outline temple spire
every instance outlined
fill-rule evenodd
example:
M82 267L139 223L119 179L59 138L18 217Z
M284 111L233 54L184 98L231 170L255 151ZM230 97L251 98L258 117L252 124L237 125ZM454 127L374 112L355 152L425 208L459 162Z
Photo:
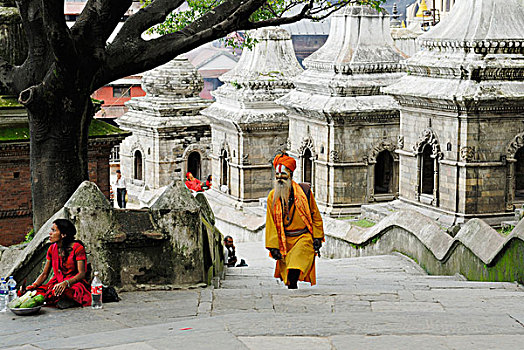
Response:
M424 12L429 10L428 9L428 8L425 0L421 0L420 5L419 3L419 8L416 15L417 18L423 18L424 16Z

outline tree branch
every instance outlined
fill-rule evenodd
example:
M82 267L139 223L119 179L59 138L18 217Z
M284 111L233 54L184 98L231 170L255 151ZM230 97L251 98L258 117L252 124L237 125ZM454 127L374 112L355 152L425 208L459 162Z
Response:
M47 71L41 67L48 67L51 57L49 44L47 39L45 27L43 23L42 0L17 0L16 2L21 16L23 29L25 30L28 47L28 54L25 62L17 70L22 74L16 74L18 87L16 89L18 93L20 89L24 89L41 81Z
M63 66L67 66L76 65L77 63L76 57L77 57L75 46L69 29L66 24L64 13L64 3L60 0L46 0L41 2L43 3L44 24L47 29L47 37L56 59Z
M121 76L145 71L167 62L177 55L190 50L198 46L198 40L209 37L208 41L220 38L236 29L232 23L238 23L238 16L233 14L244 8L243 4L250 4L250 10L244 15L248 16L267 0L229 0L221 4L183 29L174 33L167 34L159 38L146 41L141 38L141 33L153 25L162 21L172 11L163 11L162 7L169 0L156 0L150 5L129 18L122 29L107 50L108 56L95 81L95 87L102 86ZM193 40L181 40L185 38L190 38L196 33L205 29L207 30L201 39ZM227 28L219 23L229 19ZM214 33L210 37L208 33ZM184 46L179 46L182 42Z
M99 60L103 59L107 40L117 26L122 17L132 4L132 0L89 0L80 15L71 29L72 36L77 46L77 50L83 55L94 55L95 59Z
M151 4L129 17L126 21L113 42L116 47L127 41L140 39L142 33L151 27L165 20L167 16L185 2L185 0L154 0Z
M270 26L275 26L292 23L299 21L302 19L307 18L310 11L313 5L314 0L310 0L308 4L303 7L299 14L290 17L286 17L274 18L267 20L255 22L247 22L245 29L253 29L265 27Z

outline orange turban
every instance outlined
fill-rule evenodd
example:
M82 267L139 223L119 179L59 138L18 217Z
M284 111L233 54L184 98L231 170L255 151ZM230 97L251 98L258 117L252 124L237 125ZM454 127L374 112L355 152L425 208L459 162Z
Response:
M273 163L274 168L277 169L277 166L281 164L293 172L295 171L296 167L296 163L295 159L291 157L284 153L285 154L279 154L274 158Z

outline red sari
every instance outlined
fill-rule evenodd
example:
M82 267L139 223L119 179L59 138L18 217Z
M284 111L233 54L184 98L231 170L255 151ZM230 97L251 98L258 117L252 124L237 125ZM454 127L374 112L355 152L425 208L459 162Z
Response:
M85 269L87 269L87 261L84 247L80 243L74 242L72 250L69 254L65 263L62 260L58 252L58 247L56 243L52 244L49 248L47 254L46 259L51 261L54 276L50 279L48 283L40 286L36 289L37 293L45 296L46 304L51 305L55 305L61 298L65 297L74 300L83 306L87 306L91 305L90 284L84 279L71 285L71 286L65 289L61 296L57 297L54 293L53 287L57 284L70 279L78 274L77 261L83 261Z

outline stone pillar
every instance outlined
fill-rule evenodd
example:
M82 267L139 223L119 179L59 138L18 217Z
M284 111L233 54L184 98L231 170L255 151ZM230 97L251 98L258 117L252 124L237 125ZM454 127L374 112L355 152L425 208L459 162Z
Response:
M292 79L300 73L302 69L295 57L290 34L282 28L263 28L254 32L253 36L258 42L252 50L245 48L236 66L230 71L219 78L225 83L212 94L217 100L210 107L202 112L211 121L213 150L212 161L212 171L216 186L215 190L222 186L224 191L220 192L243 205L258 202L259 198L266 197L272 186L272 160L277 151L286 149L288 134L288 120L284 108L278 105L274 101L289 92L293 85ZM221 155L225 150L228 155L228 183L220 183L222 170Z
M394 47L389 31L389 17L367 6L348 6L332 16L330 34L324 46L303 61L307 70L295 80L296 88L277 101L289 111L289 127L290 153L300 160L306 148L310 148L316 157L314 162L315 174L312 186L321 212L334 216L358 213L361 205L373 200L389 200L394 198L394 192L384 195L374 194L374 168L371 164L376 162L375 156L382 151L390 152L394 158L399 125L399 108L393 99L380 93L380 88L396 81L403 75L400 62L404 56Z

